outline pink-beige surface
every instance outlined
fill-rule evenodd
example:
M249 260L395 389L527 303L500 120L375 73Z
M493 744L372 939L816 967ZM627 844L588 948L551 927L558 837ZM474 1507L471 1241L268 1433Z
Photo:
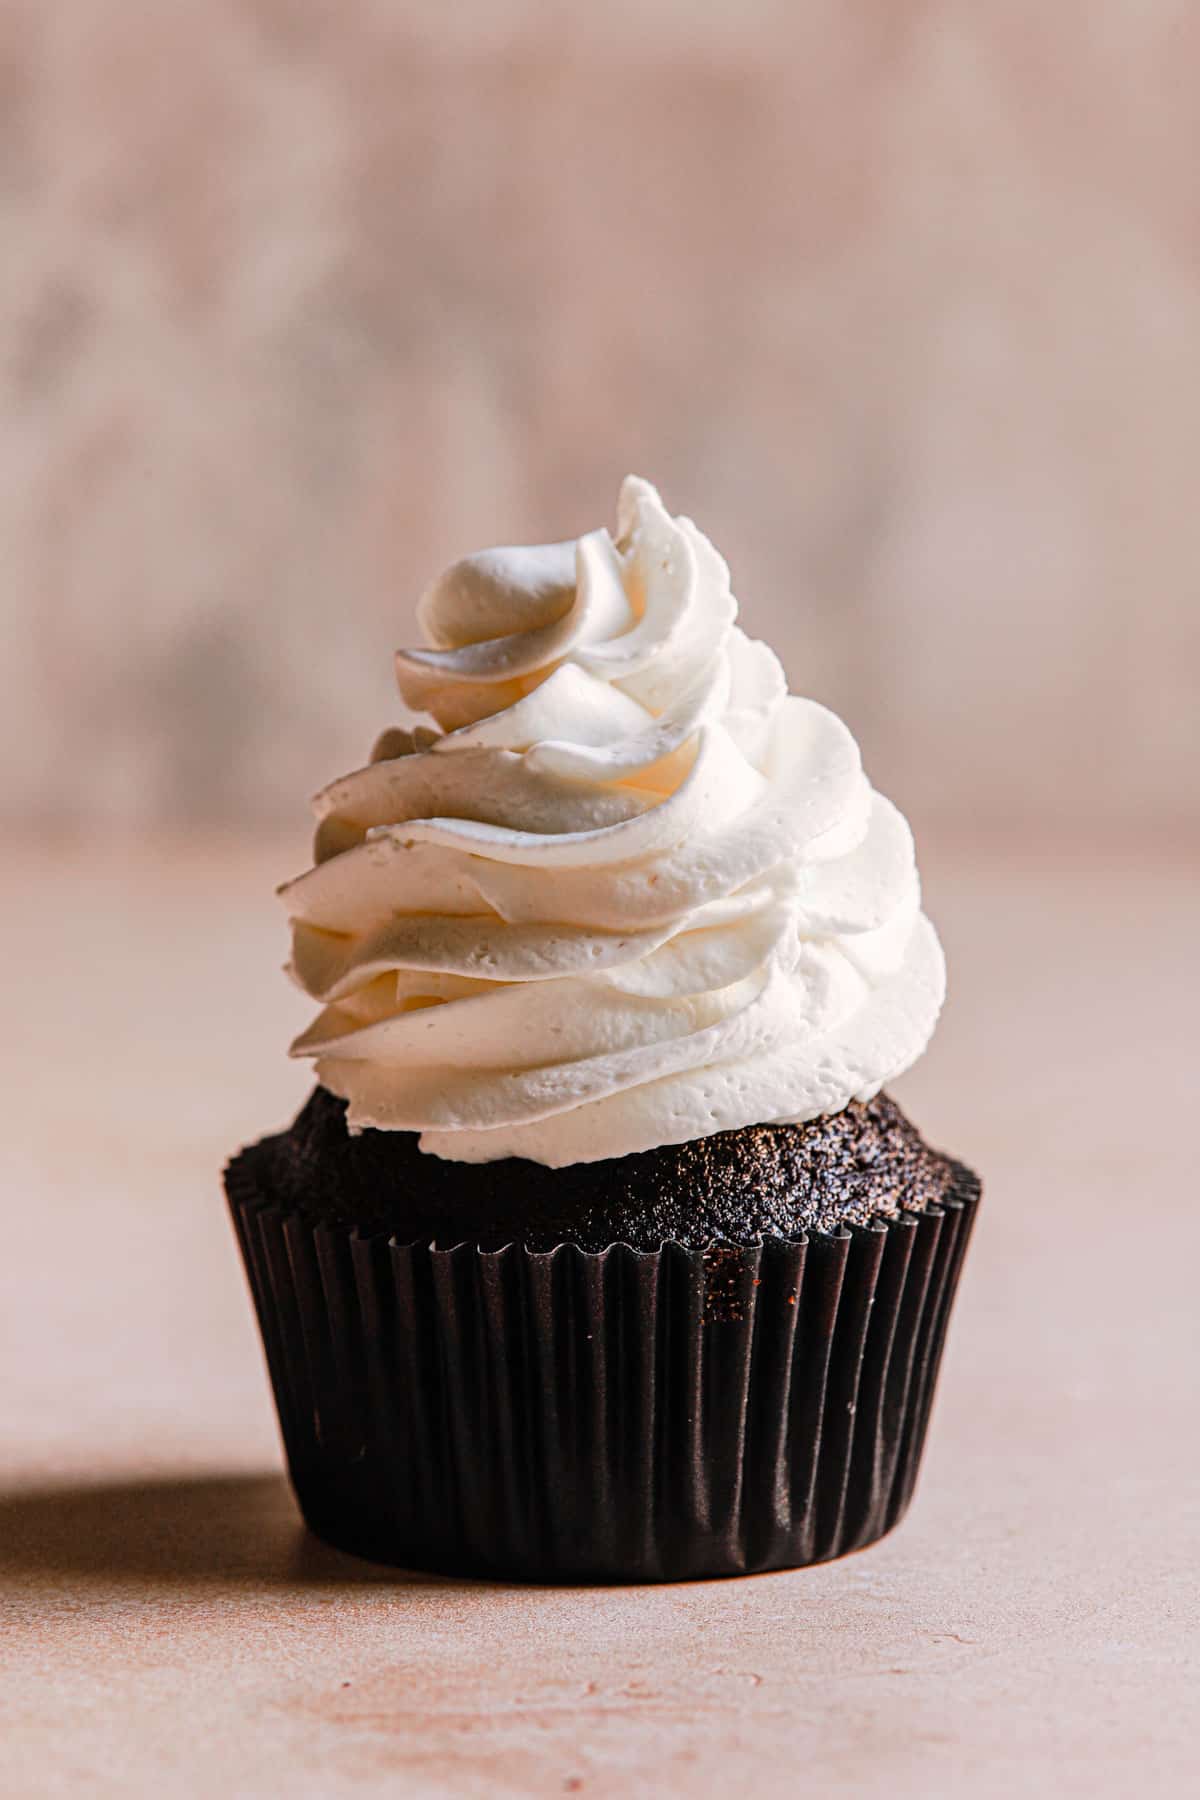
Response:
M1197 1660L1196 1267L1194 925L1199 858L1155 847L1060 850L957 842L925 850L926 890L950 953L953 997L931 1052L898 1091L926 1131L983 1170L987 1193L949 1344L923 1477L910 1516L884 1544L830 1567L728 1583L600 1590L522 1588L406 1576L329 1552L304 1535L285 1482L260 1353L219 1190L219 1165L239 1142L283 1121L305 1090L281 1048L304 1009L277 974L283 933L267 899L271 882L299 863L292 849L201 839L112 850L8 847L0 908L17 1029L2 1040L4 1246L0 1264L0 1787L5 1795L341 1796L628 1795L1171 1795L1191 1790Z

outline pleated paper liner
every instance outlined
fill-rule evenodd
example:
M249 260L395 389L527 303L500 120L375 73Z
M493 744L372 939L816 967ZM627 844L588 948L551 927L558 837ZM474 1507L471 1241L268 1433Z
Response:
M252 1147L229 1165L226 1188L257 1310L293 1484L308 1526L330 1544L374 1560L414 1568L542 1581L650 1581L732 1575L822 1562L875 1541L900 1520L914 1489L949 1313L979 1198L979 1181L961 1165L942 1204L867 1227L692 1252L670 1243L649 1254L618 1243L597 1254L564 1243L549 1253L411 1244L309 1219L273 1200L264 1155Z

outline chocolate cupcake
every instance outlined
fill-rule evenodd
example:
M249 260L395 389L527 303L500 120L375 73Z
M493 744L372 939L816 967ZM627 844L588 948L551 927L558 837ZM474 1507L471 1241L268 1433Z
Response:
M281 890L294 926L291 972L321 1010L293 1051L315 1059L319 1086L291 1128L237 1156L225 1179L265 1342L293 1482L309 1525L330 1542L389 1563L535 1579L635 1580L741 1573L824 1560L872 1541L896 1523L912 1492L949 1311L979 1192L970 1171L928 1148L882 1088L925 1048L943 999L942 952L921 907L910 833L899 813L869 787L847 728L818 704L789 695L777 659L738 630L726 564L690 520L669 517L650 485L630 478L621 489L617 537L483 553L453 566L420 602L426 647L397 657L401 695L439 727L387 730L367 766L319 794L314 868Z

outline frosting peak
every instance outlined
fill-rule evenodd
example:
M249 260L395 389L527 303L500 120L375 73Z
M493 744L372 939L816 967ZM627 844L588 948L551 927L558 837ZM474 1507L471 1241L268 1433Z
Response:
M396 655L401 696L439 726L386 730L367 765L318 794L315 868L281 890L293 922L292 974L323 1009L292 1051L315 1058L320 1082L349 1101L349 1125L418 1130L427 1152L473 1162L518 1155L554 1166L630 1153L752 1123L806 1119L870 1096L921 1054L945 991L941 948L921 911L911 837L902 816L868 786L851 733L821 705L791 696L774 653L740 632L727 564L689 519L670 517L653 487L631 476L621 488L616 539L601 528L571 543L490 550L455 563L422 597L417 616L427 645Z

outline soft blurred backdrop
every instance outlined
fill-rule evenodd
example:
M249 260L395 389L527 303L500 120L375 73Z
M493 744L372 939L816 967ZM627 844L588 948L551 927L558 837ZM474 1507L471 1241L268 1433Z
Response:
M5 821L58 834L274 824L300 829L307 792L363 756L378 726L396 715L389 652L411 634L414 597L448 559L486 543L569 535L611 519L619 476L637 469L707 529L731 562L746 626L781 649L794 686L841 710L863 743L870 771L924 830L1178 838L1198 825L1200 317L1200 11L1178 0L612 0L603 8L533 0L71 0L1 0L0 21L0 595L9 686L0 718Z

